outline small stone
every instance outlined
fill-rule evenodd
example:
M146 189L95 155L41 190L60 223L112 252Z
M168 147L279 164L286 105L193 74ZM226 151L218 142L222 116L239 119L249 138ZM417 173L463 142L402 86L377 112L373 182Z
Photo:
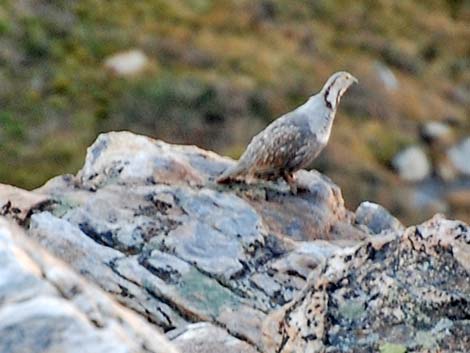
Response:
M403 180L413 182L420 181L426 178L430 175L431 170L431 166L428 158L423 149L418 146L411 146L400 152L393 158L392 164L395 169Z
M146 55L141 51L137 49L133 49L125 52L121 52L113 55L105 60L105 67L111 71L119 76L131 76L142 72L148 63L148 59Z
M377 62L375 65L375 69L380 80L383 84L385 88L391 91L395 91L399 87L399 83L398 80L393 72L385 65L383 63Z
M378 234L385 230L398 231L402 231L404 228L400 221L391 215L385 208L378 204L367 201L360 204L355 213L356 217L355 219L356 223L367 226L374 234Z
M436 121L432 121L427 123L422 127L421 131L421 135L424 141L431 143L438 143L440 144L448 142L452 139L452 131L450 127L446 124L442 122Z
M462 141L448 150L448 155L455 168L463 175L470 176L470 137L467 137Z

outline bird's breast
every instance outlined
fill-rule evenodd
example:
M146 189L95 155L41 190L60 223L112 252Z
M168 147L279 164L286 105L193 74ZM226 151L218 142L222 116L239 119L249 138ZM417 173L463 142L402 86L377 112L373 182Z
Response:
M323 145L327 144L330 137L334 116L334 113L329 113L325 112L324 114L320 114L315 118L310 121L310 128L311 132L315 137L318 144Z

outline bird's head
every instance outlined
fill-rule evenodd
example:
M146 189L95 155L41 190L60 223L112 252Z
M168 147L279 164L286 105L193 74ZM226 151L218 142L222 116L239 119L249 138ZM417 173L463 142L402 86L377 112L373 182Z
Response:
M353 83L357 83L358 81L354 76L349 73L344 71L340 71L333 74L327 81L322 89L321 93L323 97L328 108L335 110L337 107L342 96L346 91Z

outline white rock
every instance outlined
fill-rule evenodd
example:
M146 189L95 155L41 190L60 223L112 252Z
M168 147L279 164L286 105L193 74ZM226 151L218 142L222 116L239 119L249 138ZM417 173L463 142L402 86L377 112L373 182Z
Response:
M149 61L146 55L142 51L135 49L115 54L105 60L105 67L120 76L129 76L134 75L140 72L145 68Z
M424 139L431 142L444 142L450 140L452 136L452 131L450 127L446 124L441 122L436 121L432 121L427 123L423 126L421 134Z
M393 158L392 164L402 179L408 181L419 181L424 179L430 175L431 169L430 163L424 151L420 147L416 146L411 146L400 152Z
M461 174L466 175L470 175L470 137L467 137L458 144L459 145L454 146L448 150L448 156L454 166Z
M390 214L385 208L378 204L367 201L363 201L355 211L355 219L356 223L366 226L371 232L375 234L379 234L383 231L403 231L404 228L400 221Z
M375 65L375 69L377 73L380 80L387 89L393 91L399 88L399 83L394 73L385 65L379 62L378 61Z

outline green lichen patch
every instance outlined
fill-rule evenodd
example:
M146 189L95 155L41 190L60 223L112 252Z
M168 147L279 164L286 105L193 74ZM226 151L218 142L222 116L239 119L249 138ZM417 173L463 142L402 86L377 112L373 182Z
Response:
M365 305L364 300L356 299L352 299L347 301L339 307L338 311L339 315L348 320L353 321L361 319L365 314Z
M238 298L229 290L220 285L216 280L204 275L195 269L192 269L182 276L178 289L180 295L185 299L190 302L192 306L207 313L212 317L217 317L223 307L232 307L235 311L240 304L241 304Z
M406 347L400 344L389 343L385 343L381 345L379 349L380 353L406 353L407 350Z

